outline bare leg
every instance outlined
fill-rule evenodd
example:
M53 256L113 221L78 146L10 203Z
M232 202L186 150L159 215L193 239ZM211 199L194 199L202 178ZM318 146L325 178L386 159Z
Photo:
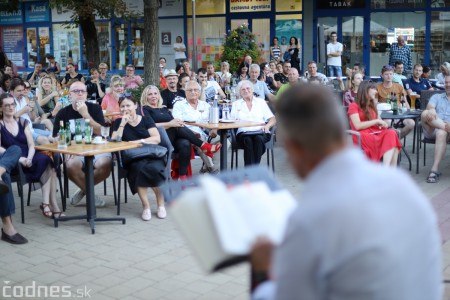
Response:
M437 128L436 132L435 149L434 157L434 161L431 170L434 171L438 171L440 162L444 156L446 151L447 143L448 132L445 131Z
M394 148L394 152L392 158L392 160L390 165L394 167L398 166L397 165L398 158L399 152L398 148Z
M390 166L393 160L393 158L397 148L392 148L383 154L383 165L388 166ZM398 155L398 152L397 153Z
M5 216L7 217L2 217L2 221L3 227L2 227L5 234L10 235L10 236L16 234L17 232L14 227L12 223L12 221L11 216Z
M414 129L415 124L414 120L410 119L405 119L403 122L403 124L406 126L402 128L400 132L400 139L404 137L409 134L410 131Z
M164 207L164 199L163 195L160 190L159 187L152 187L153 190L155 194L156 198L157 206L160 207Z
M85 177L84 173L82 169L83 164L79 159L75 158L70 158L66 163L68 174L69 179L75 183L84 193L86 189L85 186ZM94 185L98 184L104 180L110 175L111 169L111 158L107 157L104 157L95 162L94 177Z
M146 187L137 187L137 192L140 199L142 203L144 209L150 209L150 206L148 198L148 188Z

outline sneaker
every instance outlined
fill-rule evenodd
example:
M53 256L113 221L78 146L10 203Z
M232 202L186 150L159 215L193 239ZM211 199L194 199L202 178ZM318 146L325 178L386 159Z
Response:
M157 213L157 217L161 219L162 219L166 218L167 214L165 208L166 207L161 206L159 207L158 208Z
M141 218L145 221L149 221L151 218L151 213L150 209L144 209L142 213L142 214Z
M85 193L80 189L78 189L72 196L70 202L72 205L76 205L85 197Z
M95 195L95 206L98 207L104 207L106 203L104 203L106 202L97 195Z

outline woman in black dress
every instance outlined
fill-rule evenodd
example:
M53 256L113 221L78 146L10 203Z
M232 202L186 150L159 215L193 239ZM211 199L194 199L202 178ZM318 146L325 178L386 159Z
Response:
M301 74L300 69L300 60L299 47L297 38L292 36L290 39L290 44L288 49L290 56L291 67L296 68L299 72L299 74Z
M143 205L142 220L147 221L151 219L151 212L148 197L148 187L151 187L155 193L157 205L157 216L162 219L166 217L166 213L163 196L158 186L166 179L164 174L165 166L165 162L163 158L156 159L154 158L145 158L129 162L124 168L128 170L127 174L127 178L131 190L133 194L137 193ZM112 139L118 139L119 137L124 141L128 141L134 143L139 143L160 144L160 135L152 119L136 114L137 104L132 95L119 98L119 106L123 117L115 120L113 124L113 128Z
M194 132L184 126L184 122L182 120L174 118L169 110L164 106L162 106L162 99L159 90L156 86L149 85L144 90L141 96L141 101L142 115L149 116L153 119L157 126L162 126L165 128L169 138L175 150L179 155L179 179L186 179L188 171L188 167L191 157L191 144L197 147L207 155L211 157L221 148L221 144L211 144L203 141L196 136Z

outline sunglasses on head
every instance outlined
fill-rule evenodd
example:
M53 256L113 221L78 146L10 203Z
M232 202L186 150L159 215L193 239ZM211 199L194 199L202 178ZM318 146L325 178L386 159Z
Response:
M126 92L119 95L119 101L123 101L124 99L128 99L133 100L133 96L130 92Z
M390 65L386 65L382 67L384 68L382 69L394 69L394 67Z

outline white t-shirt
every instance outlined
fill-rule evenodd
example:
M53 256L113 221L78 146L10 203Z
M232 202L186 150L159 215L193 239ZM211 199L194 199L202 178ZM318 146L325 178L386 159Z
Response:
M203 101L199 101L196 110L189 104L187 100L184 99L175 103L173 109L172 113L173 117L186 121L196 122L209 116L209 111L210 105ZM202 140L206 140L207 136L205 132L198 126L187 125L185 126L195 132L200 134Z
M343 45L341 43L337 42L335 43L337 44L329 43L327 45L327 55L334 52L339 51L342 53L343 49ZM336 66L342 66L341 57L341 56L337 57L328 57L327 61L327 65Z
M207 85L204 89L205 95L205 101L207 102L211 102L214 100L214 96L218 93L221 88L219 84L215 81L207 81Z
M186 59L186 55L185 52L175 51L175 59ZM174 43L173 47L174 49L177 48L185 48L186 50L186 46L182 43Z

